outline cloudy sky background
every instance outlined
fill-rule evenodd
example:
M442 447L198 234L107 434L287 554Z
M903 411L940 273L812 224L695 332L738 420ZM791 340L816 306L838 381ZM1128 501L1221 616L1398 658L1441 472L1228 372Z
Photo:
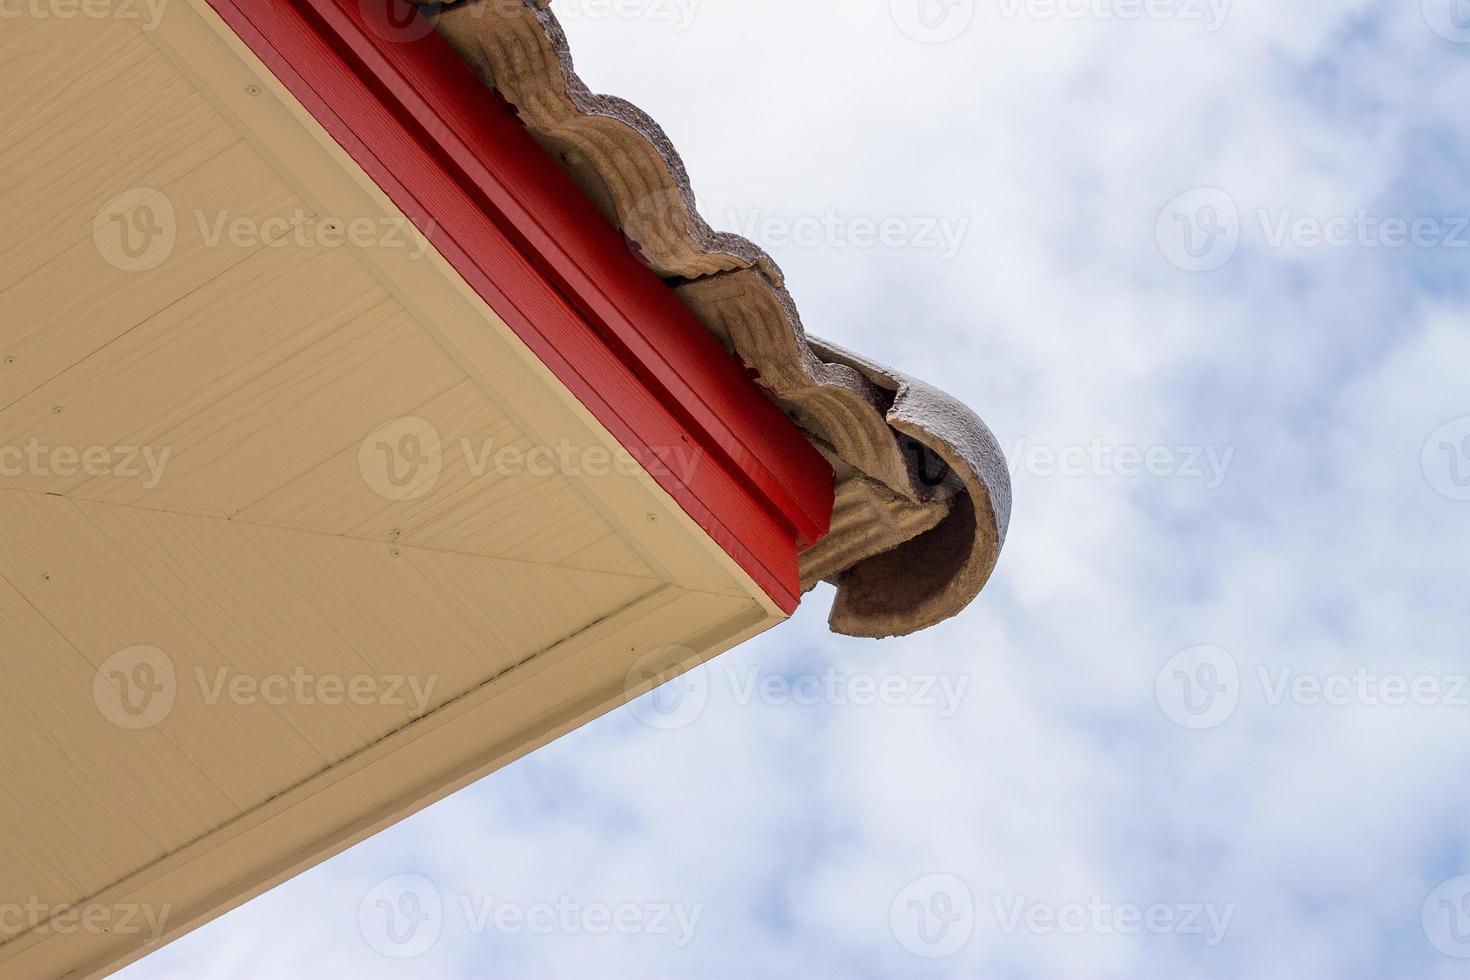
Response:
M948 389L982 414L1012 457L1017 510L993 584L961 618L915 637L875 644L828 635L825 592L812 595L794 621L708 667L708 705L687 726L659 731L626 709L592 724L125 970L124 977L626 977L1463 978L1470 949L1470 849L1470 689L1463 690L1470 611L1470 336L1465 317L1470 245L1465 93L1470 90L1470 4L1463 0L1157 1L1103 0L962 0L925 28L914 0L623 0L624 17L595 0L557 1L588 84L632 99L666 126L692 172L705 216L766 243L785 270L809 329ZM378 883L402 874L426 877L445 904L438 940L416 959L386 957L358 914ZM556 902L639 907L643 931L590 936L584 916L545 935L475 924L465 910ZM820 678L835 670L837 697L745 696L750 680ZM854 678L887 679L910 703L853 705ZM1368 677L1331 705L1279 683ZM1419 682L1431 704L1394 704L1393 677ZM868 245L861 223L893 218L887 244ZM1415 236L1395 235L1389 218L1423 219Z

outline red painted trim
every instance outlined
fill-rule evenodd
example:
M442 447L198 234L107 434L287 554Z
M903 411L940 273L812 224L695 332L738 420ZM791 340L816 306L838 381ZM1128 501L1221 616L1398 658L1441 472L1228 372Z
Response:
M389 12L405 12L398 0L208 0L225 21L549 368L631 452L670 464L651 469L659 483L789 614L800 600L797 551L828 532L833 496L833 470L655 275L636 260L618 232L557 167L500 100L425 23L397 18L395 30L373 29L364 12L383 25ZM698 449L699 464L681 481L673 450Z

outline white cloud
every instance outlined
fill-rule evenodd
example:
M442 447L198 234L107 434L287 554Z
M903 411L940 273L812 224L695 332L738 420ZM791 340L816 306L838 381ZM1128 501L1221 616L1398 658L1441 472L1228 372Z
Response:
M1005 18L983 3L969 32L943 46L917 44L896 28L884 1L702 3L686 32L654 20L585 20L569 25L580 68L593 87L632 98L666 126L687 160L706 214L950 215L972 221L961 253L946 263L929 250L784 249L777 253L811 329L948 388L985 414L1003 442L1234 447L1228 479L1215 491L1180 479L1017 476L1015 523L995 581L965 617L917 637L878 645L835 640L822 633L822 594L791 623L721 661L794 673L831 663L850 670L946 673L973 681L961 711L950 720L910 707L737 705L719 684L698 723L675 733L649 731L621 713L588 727L132 968L128 976L279 974L745 976L1279 977L1455 974L1419 931L1420 904L1438 881L1470 870L1464 826L1467 709L1268 705L1252 687L1256 670L1441 672L1464 669L1469 505L1445 499L1421 473L1423 443L1440 424L1470 414L1462 257L1440 250L1273 250L1249 225L1253 213L1440 215L1464 209L1464 51L1427 29L1416 3L1235 3L1217 33L1184 22ZM375 879L425 868L449 893L702 904L696 939L682 950L654 936L471 936L449 930L430 960L397 967L355 939L356 902ZM1084 903L1096 894L1116 903L1231 903L1237 908L1225 941L1211 950L1191 936L998 934L991 898ZM1181 190L1226 188L1247 216L1239 254L1219 272L1192 276L1169 265L1153 240L1158 211ZM1247 685L1234 718L1210 732L1175 728L1154 702L1154 674L1175 652L1205 642L1231 650ZM976 937L951 960L915 959L889 933L890 902L909 881L938 871L964 878L977 900Z

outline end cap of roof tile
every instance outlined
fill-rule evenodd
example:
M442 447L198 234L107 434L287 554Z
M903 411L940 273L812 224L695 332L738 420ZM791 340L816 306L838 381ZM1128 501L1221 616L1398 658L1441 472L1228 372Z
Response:
M990 430L968 407L938 389L806 334L778 266L762 249L740 236L716 231L699 215L686 168L658 123L627 101L592 94L574 71L567 39L545 0L471 0L432 11L434 25L480 77L515 107L530 132L626 237L642 261L668 282L681 300L740 360L757 372L761 385L835 465L840 483L832 533L801 556L804 585L830 580L838 590L829 622L836 633L876 638L913 633L957 614L978 595L994 569L1006 536L1011 506L1011 483L1001 448Z

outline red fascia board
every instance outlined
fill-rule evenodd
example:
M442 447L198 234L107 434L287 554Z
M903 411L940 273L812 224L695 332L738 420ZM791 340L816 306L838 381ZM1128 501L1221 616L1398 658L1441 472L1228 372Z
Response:
M828 532L834 478L830 466L652 271L640 264L620 235L526 131L513 112L425 23L403 31L406 16L421 17L397 0L209 0L211 6L493 309L614 436L641 459L664 463L648 467L659 484L789 614L800 601L797 550ZM680 472L692 445L697 463L689 473ZM374 29L396 14L395 31Z

